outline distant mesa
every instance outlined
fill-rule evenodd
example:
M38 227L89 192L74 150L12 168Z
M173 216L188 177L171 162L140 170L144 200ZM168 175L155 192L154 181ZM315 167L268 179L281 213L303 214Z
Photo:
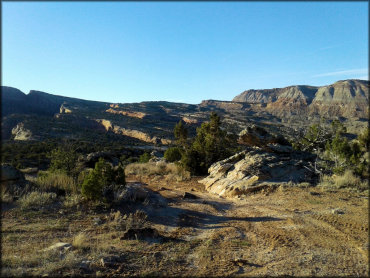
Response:
M276 116L285 117L297 114L320 115L331 117L336 116L348 118L354 117L361 118L368 118L369 92L369 82L362 80L343 80L330 85L318 87L302 85L298 86L291 86L283 88L266 89L258 90L247 90L233 98L233 102L253 104L265 104L264 110Z
M352 128L352 133L360 129L367 124L369 117L369 81L359 80L342 80L330 85L320 87L304 85L299 85L270 89L248 90L234 97L232 101L215 100L211 99L203 101L197 105L159 101L145 101L138 103L108 103L61 96L33 90L26 94L15 88L5 86L1 86L1 106L2 110L1 135L4 140L42 140L46 138L93 138L98 137L105 140L111 136L119 138L128 144L165 145L171 144L173 138L173 127L181 120L188 124L189 134L194 134L201 123L208 120L211 111L215 111L223 118L224 126L228 131L237 134L243 130L255 124L262 126L275 134L294 135L297 131L310 125L321 118L332 119L339 119L347 122L347 126ZM244 139L256 140L258 133L255 129L257 133L249 132Z

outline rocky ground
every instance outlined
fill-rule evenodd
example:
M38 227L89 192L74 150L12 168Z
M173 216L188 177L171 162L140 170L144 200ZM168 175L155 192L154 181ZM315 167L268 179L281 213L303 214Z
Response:
M281 186L269 191L261 191L244 197L231 199L221 198L206 191L197 177L185 182L170 182L160 179L151 180L128 176L129 186L143 187L144 197L135 196L130 203L119 208L88 208L83 205L69 206L64 203L55 203L50 208L24 212L14 204L3 204L2 217L2 275L36 275L131 276L135 275L186 276L223 276L227 275L244 276L287 275L302 276L367 276L369 272L368 262L369 244L368 195L343 190L329 191L313 187L304 188ZM136 239L118 225L120 218L136 221ZM140 209L147 218L128 214ZM59 241L66 244L52 246Z

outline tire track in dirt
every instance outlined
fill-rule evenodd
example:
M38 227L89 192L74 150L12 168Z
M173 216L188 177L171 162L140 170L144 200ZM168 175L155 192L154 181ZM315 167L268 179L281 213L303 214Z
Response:
M308 237L312 240L319 238L319 242L315 242L315 247L323 247L331 251L335 256L335 264L343 270L347 274L355 275L359 273L364 276L368 271L368 254L361 247L361 243L352 236L351 232L356 231L353 229L341 231L340 227L362 227L362 225L347 223L348 225L341 224L332 216L314 214L307 218L307 221L315 227L315 230L319 232L315 238L312 234Z

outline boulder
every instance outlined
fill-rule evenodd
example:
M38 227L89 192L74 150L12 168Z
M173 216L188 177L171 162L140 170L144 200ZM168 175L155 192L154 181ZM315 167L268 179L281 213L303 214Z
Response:
M5 191L14 197L19 197L30 190L32 187L32 183L28 182L24 177L24 174L20 171L14 167L8 164L2 164L1 167L1 183L0 181L1 187L5 187Z
M225 197L235 197L261 189L267 186L274 186L278 184L292 182L292 181L297 183L310 181L314 177L310 171L305 167L310 159L306 154L293 152L288 146L278 146L279 152L275 150L271 151L257 147L252 147L226 159L215 163L209 168L209 176L200 181L209 192Z

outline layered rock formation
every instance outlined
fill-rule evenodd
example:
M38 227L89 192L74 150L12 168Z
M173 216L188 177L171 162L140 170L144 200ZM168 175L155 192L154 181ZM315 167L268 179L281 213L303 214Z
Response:
M170 144L175 124L182 120L186 122L190 138L196 134L196 128L209 119L210 112L214 111L221 116L224 129L235 134L254 124L260 125L277 134L281 133L288 134L292 139L295 134L318 120L323 116L329 119L338 118L346 124L348 131L351 126L353 132L366 126L368 117L369 85L367 81L355 80L337 81L331 85L322 87L304 86L292 86L278 89L262 90L249 90L236 97L231 101L206 100L198 105L161 101L132 103L107 103L90 101L54 95L37 91L31 91L27 95L14 88L8 87L2 87L1 103L2 107L2 138L6 140L14 138L24 140L31 137L24 129L15 126L23 122L33 137L38 139L61 137L89 140L99 137L106 141L107 135L105 131L111 131L128 144Z
M223 197L233 197L243 195L270 186L276 186L284 183L293 182L297 183L311 181L313 177L312 172L306 168L308 158L306 154L300 154L292 152L286 148L282 148L277 144L272 144L273 146L270 152L258 147L249 147L245 150L224 160L214 163L209 169L209 176L200 181L205 187L207 191Z
M266 104L265 110L273 115L281 117L288 117L292 115L313 115L329 117L360 118L368 119L369 108L369 82L361 80L346 80L339 81L331 85L319 87L307 86L291 86L283 88L279 88L259 90L249 90L242 93L234 98L232 102L255 104Z
M138 139L140 140L148 143L159 144L167 145L172 143L171 139L159 138L155 136L151 136L148 134L142 131L131 129L121 127L117 125L112 124L112 122L108 120L104 119L95 120L102 125L106 130L107 131L111 131L115 133L115 134L119 134Z
M297 183L311 180L314 176L307 166L309 160L314 157L308 154L293 151L288 141L282 136L274 136L261 127L253 126L241 131L239 139L239 143L247 146L247 149L224 160L214 163L208 170L209 176L199 182L204 184L209 192L225 197L231 197L238 196L261 189L265 187L278 185L282 183L293 182Z
M125 116L137 118L142 119L146 116L146 113L138 112L132 111L134 112L128 111L117 110L110 108L106 110L106 112L114 114L120 114Z

